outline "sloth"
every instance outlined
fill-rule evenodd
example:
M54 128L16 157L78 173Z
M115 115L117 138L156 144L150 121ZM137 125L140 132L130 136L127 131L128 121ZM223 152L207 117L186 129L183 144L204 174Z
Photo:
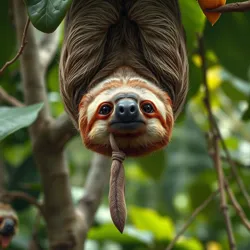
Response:
M182 25L178 0L73 0L65 21L65 36L60 61L59 70L61 95L66 108L76 127L80 132L83 141L87 148L101 154L109 156L113 153L108 136L112 133L119 148L128 156L141 156L158 150L166 146L170 141L175 120L181 111L187 94L188 86L188 64L184 29Z
M10 205L2 203L0 203L0 246L3 248L7 248L9 245L12 239L16 233L18 229L18 218L15 212L11 207Z

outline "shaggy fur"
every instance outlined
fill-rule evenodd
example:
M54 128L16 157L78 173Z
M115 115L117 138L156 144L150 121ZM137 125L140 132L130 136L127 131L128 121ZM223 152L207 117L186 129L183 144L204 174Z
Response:
M174 116L176 118L180 112L186 97L188 86L188 64L186 52L184 33L181 21L178 3L178 0L73 0L66 22L65 38L60 61L60 72L61 92L65 106L76 126L78 128L79 103L84 95L90 90L115 72L119 67L126 66L131 67L135 72L146 80L154 84L164 91L167 92L171 99Z

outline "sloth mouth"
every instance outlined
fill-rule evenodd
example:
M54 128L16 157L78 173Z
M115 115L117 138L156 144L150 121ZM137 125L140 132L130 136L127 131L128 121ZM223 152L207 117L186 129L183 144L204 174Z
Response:
M134 134L139 132L142 133L145 129L146 125L144 121L140 120L136 121L128 122L112 121L109 125L109 130L111 133L124 135L124 134L128 135L129 134Z
M12 237L13 236L4 236L0 235L0 246L3 248L7 248L9 245L11 241Z

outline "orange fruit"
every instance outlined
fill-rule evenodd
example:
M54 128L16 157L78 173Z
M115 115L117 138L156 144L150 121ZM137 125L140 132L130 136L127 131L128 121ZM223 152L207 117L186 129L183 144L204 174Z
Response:
M211 9L216 8L222 6L226 4L226 0L198 0L200 6L207 18L213 26L216 22L217 22L221 14L222 13L212 12L208 12L204 10L209 9Z

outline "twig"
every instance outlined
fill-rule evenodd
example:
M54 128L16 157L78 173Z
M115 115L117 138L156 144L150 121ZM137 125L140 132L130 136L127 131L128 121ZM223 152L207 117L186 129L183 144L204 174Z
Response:
M21 45L18 52L15 57L11 60L5 63L5 64L0 70L0 75L2 74L7 67L15 62L19 57L22 53L24 49L26 44L27 44L26 38L28 29L30 23L30 19L28 19L25 25L25 27L23 33L21 44Z
M232 224L228 212L228 208L225 191L224 184L224 175L223 170L221 164L220 154L219 147L219 142L217 134L217 129L215 126L215 122L210 101L210 94L207 81L207 71L205 55L204 41L202 36L198 38L199 42L199 48L202 61L202 65L203 81L205 89L205 99L204 101L208 112L208 116L210 125L210 130L213 136L214 158L214 164L217 171L219 186L222 212L225 220L228 237L230 248L232 250L236 250L236 247L235 240L232 228Z
M221 204L221 209L226 223L226 227L229 241L230 249L232 250L236 250L236 247L235 240L233 232L232 225L229 214L228 213L228 206L226 198L224 183L224 175L219 154L219 140L215 133L213 137L214 151L215 151L214 164L217 171L220 194Z
M228 149L224 140L222 136L219 128L217 123L216 122L214 118L213 119L213 123L216 130L218 136L220 140L221 144L226 156L227 160L229 163L231 167L232 172L241 191L247 202L249 209L250 207L250 197L247 191L244 183L241 179L239 175L238 171L234 162L231 157Z
M13 106L19 107L23 107L25 105L22 103L14 97L10 95L1 87L0 88L0 99L4 101Z
M238 2L224 5L214 9L206 9L207 12L218 12L222 13L231 12L242 12L249 11L250 9L250 1L246 1L244 2Z
M242 163L236 160L231 159L234 165L243 169L248 169L248 170L250 169L250 165L245 165ZM222 161L224 161L230 164L231 166L231 164L226 156L222 155L220 157ZM214 157L214 153L213 152L209 152L209 155L212 157Z
M234 206L234 207L236 211L236 212L245 226L246 228L246 229L250 231L250 223L244 211L238 202L235 196L230 188L228 181L225 178L225 187L226 189L233 206Z
M56 29L56 31L50 34L43 34L43 37L39 45L39 55L41 67L41 69L45 74L46 72L48 67L55 56L58 48L60 37L60 27Z
M18 191L5 191L0 194L1 200L5 200L9 202L10 202L17 199L21 199L25 200L31 204L37 207L42 214L43 211L42 204L41 204L33 197L26 193Z
M211 194L200 206L196 208L185 224L183 226L176 236L174 238L170 243L167 248L166 250L172 250L175 244L187 229L191 224L200 212L202 212L215 197L219 192L219 190L217 190Z

